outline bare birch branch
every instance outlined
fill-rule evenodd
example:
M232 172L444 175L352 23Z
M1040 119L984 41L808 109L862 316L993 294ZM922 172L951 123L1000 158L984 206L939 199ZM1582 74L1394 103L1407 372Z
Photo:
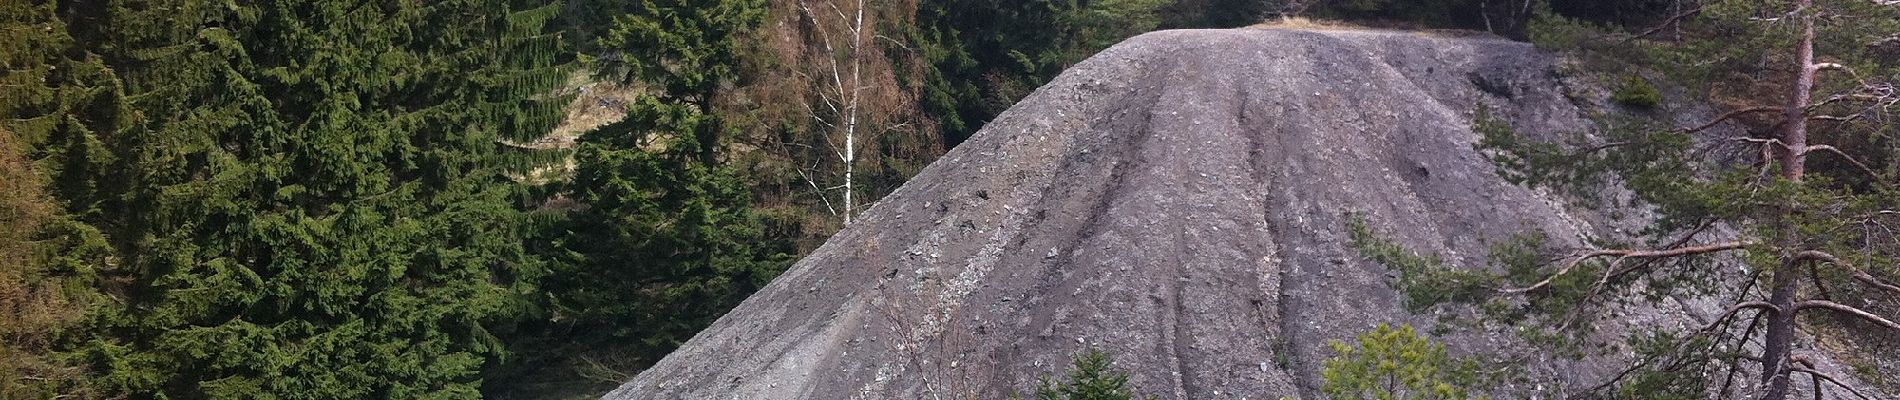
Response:
M828 196L824 194L824 190L819 188L819 187L815 180L803 169L799 169L798 172L810 186L816 196L820 198L822 202L826 207L829 212L833 215L837 215L837 210L831 203Z

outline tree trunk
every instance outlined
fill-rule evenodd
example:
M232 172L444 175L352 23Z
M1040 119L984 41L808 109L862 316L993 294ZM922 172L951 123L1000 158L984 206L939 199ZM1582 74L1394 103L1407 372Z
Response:
M1790 357L1792 344L1795 335L1794 302L1798 281L1795 271L1799 265L1791 251L1783 251L1781 255L1782 261L1773 275L1772 295L1769 301L1778 311L1769 314L1763 354L1761 358L1764 385L1768 388L1762 399L1767 400L1781 400L1786 398L1789 388L1789 372L1786 365ZM1798 240L1789 243L1785 238L1793 235L1785 233L1783 246L1798 245Z
M851 222L855 213L854 190L854 175L857 156L856 142L858 117L861 94L863 87L861 80L862 50L864 34L864 0L858 0L855 11L856 17L850 30L853 36L851 47L851 85L849 89L847 110L848 114L845 132L845 150L843 154L844 171L843 194L844 206L843 223L848 226Z
M1778 310L1769 318L1762 357L1763 384L1768 388L1761 399L1768 400L1785 400L1790 390L1789 367L1792 345L1797 334L1795 300L1798 290L1798 270L1803 262L1796 256L1801 250L1804 240L1800 237L1796 226L1800 205L1790 201L1781 205L1778 211L1779 250L1781 261L1774 272L1770 302ZM1782 146L1776 153L1782 168L1782 177L1791 182L1800 183L1805 173L1805 155L1807 148L1807 123L1806 114L1817 70L1813 61L1813 45L1815 34L1811 10L1812 0L1802 0L1796 12L1802 25L1796 58L1798 64L1797 75L1788 105L1784 112L1785 123L1779 139Z

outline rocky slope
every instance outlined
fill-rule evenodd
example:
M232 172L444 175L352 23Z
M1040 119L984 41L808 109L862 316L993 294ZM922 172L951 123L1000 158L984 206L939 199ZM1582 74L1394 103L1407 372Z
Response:
M1482 103L1525 132L1578 131L1588 126L1554 70L1555 57L1524 44L1494 38L1369 31L1230 30L1157 32L1131 39L1073 68L1005 114L864 214L861 219L669 357L606 397L611 399L1000 398L1030 391L1039 377L1061 372L1079 348L1109 350L1141 390L1165 398L1273 398L1314 394L1329 340L1346 339L1383 321L1430 325L1432 318L1402 312L1387 267L1362 258L1347 240L1346 213L1360 213L1392 240L1472 265L1480 264L1490 241L1535 228L1562 240L1615 229L1611 224L1554 198L1503 182L1473 145L1472 112ZM1620 363L1551 359L1523 372L1542 385L1504 390L1554 395L1599 381ZM1694 300L1642 307L1617 320L1632 324L1691 324L1711 306ZM1514 347L1510 338L1457 333L1443 338L1457 351Z

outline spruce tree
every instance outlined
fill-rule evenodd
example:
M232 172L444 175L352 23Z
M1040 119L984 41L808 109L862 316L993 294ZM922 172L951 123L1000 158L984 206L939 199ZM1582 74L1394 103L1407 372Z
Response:
M770 280L789 263L783 248L766 239L750 209L752 196L740 174L726 163L733 128L725 123L722 90L742 78L737 71L741 46L767 13L763 0L646 0L634 11L616 17L598 45L608 53L599 56L596 69L604 78L652 89L628 105L625 119L583 134L574 157L578 166L563 195L581 204L551 236L551 247L563 260L547 281L551 309L562 316L558 331L585 332L587 336L566 339L630 349L633 365L610 365L625 369L656 361Z
M97 317L99 335L83 351L107 388L139 397L198 398L373 398L474 397L479 368L503 353L489 328L519 315L539 267L521 248L520 189L504 176L544 159L508 144L536 137L555 122L562 99L551 95L565 76L560 38L546 30L559 6L500 0L424 2L289 1L255 4L176 0L78 2L68 9L75 38L119 73L136 121L99 139L109 162L88 172L90 186L60 192L70 203L99 205L96 220L110 235L119 253L106 289L122 298L122 306Z
M912 75L903 76L904 84L922 87L918 102L925 114L936 120L946 148L959 144L996 116L1073 64L1128 37L1152 30L1163 22L1162 9L1170 3L1162 0L1039 0L1017 1L979 0L946 0L920 3L907 42L922 59ZM1190 11L1236 15L1225 9L1196 9Z
M1113 358L1106 352L1092 348L1077 354L1064 382L1059 383L1043 377L1035 393L1036 400L1120 400L1153 399L1153 397L1138 397L1129 384L1130 374L1113 368Z

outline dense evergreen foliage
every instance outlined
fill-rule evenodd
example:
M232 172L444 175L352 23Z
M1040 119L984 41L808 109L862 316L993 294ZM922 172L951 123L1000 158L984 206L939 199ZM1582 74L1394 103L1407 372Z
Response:
M1158 0L1116 0L1098 1L1056 0L1011 1L981 0L951 0L920 3L910 40L919 48L925 65L920 76L908 77L924 84L919 106L941 125L940 134L947 145L954 146L1004 110L1072 64L1127 37L1151 30L1162 23L1162 8L1170 3Z
M616 367L637 368L657 360L775 276L789 263L785 247L773 247L749 209L751 195L737 171L726 164L729 136L736 132L713 107L721 88L736 79L737 51L749 30L764 20L764 1L655 1L644 2L642 10L617 17L599 45L623 54L599 63L600 72L614 79L653 87L629 105L626 119L583 134L575 158L578 168L562 193L585 206L570 212L549 237L556 272L544 281L547 307L562 320L540 329L571 334L548 337L562 344L613 348L631 356Z
M54 54L101 60L121 81L75 75L103 96L78 108L85 112L47 134L29 134L68 213L105 233L115 253L92 267L104 275L100 289L118 301L91 317L92 338L74 338L69 350L97 375L93 383L108 392L180 398L239 398L474 397L477 372L502 349L487 327L519 315L541 263L525 256L521 241L520 193L504 175L539 158L506 144L547 132L565 101L550 95L564 76L559 38L545 31L558 7L501 1L405 2L282 2L248 5L180 1L72 3L63 28L78 40L71 50Z

